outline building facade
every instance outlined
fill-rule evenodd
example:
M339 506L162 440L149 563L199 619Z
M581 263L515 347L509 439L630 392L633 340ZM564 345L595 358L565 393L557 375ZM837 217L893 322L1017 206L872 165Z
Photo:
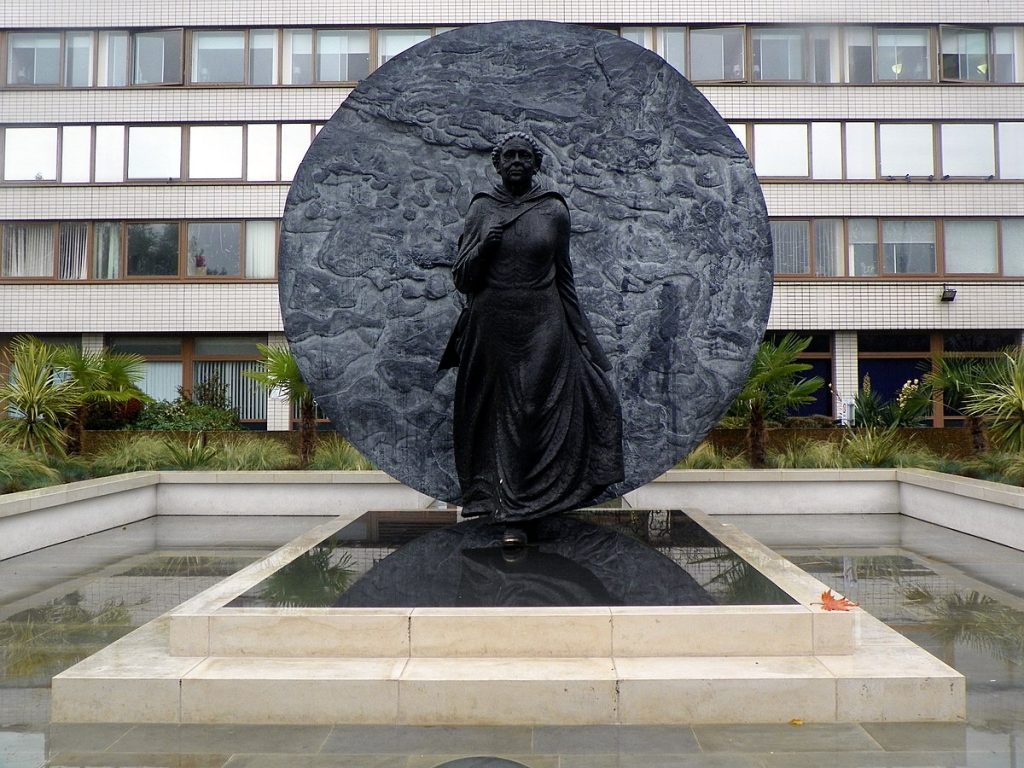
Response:
M390 2L386 3L138 0L52 1L0 6L0 346L19 334L141 353L147 360L144 388L154 397L169 399L217 375L248 424L288 429L291 415L285 402L269 398L240 374L255 365L257 343L283 344L276 280L276 236L290 179L313 137L358 80L401 50L453 26L515 17L599 25L658 52L696 84L741 138L762 181L775 241L776 282L769 330L813 336L806 358L832 386L811 410L839 418L866 375L886 398L943 352L985 354L1020 341L1024 323L1024 8L1018 0L887 3L650 2ZM955 421L936 407L936 425Z

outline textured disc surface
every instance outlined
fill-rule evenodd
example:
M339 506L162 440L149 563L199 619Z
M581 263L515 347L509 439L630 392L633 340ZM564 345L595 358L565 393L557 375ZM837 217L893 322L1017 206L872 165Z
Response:
M280 247L280 292L286 335L306 379L335 428L387 473L432 497L455 501L459 494L452 449L452 405L456 372L435 370L463 302L451 281L450 268L472 195L496 181L489 154L496 139L513 129L530 132L546 150L539 180L566 196L572 219L571 253L579 299L614 367L613 378L622 405L626 478L606 495L620 495L652 480L690 452L721 417L743 384L767 322L773 284L769 223L760 187L741 143L705 98L659 56L609 33L580 26L543 22L503 22L466 27L434 37L392 59L360 83L314 140L294 179L285 209Z

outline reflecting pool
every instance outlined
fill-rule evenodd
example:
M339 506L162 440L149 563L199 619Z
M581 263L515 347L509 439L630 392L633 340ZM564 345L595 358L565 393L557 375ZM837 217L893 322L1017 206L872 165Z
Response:
M771 726L470 728L199 726L48 726L50 676L319 523L323 518L158 518L0 562L0 767L81 766L235 768L433 768L449 763L460 768L507 768L510 763L539 768L713 766L717 768L968 766L975 768L1024 768L1020 742L1024 734L1024 553L896 515L738 516L720 519L737 525L955 667L967 677L969 722L965 724L868 724Z

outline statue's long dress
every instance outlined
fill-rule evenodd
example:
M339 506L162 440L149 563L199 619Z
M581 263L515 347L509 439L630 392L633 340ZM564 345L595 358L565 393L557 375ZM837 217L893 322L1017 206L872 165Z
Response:
M454 448L465 516L490 514L495 521L523 520L577 508L597 498L608 486L623 479L621 411L618 400L607 373L611 367L580 308L569 258L569 212L562 195L536 187L521 198L512 198L501 186L473 198L453 273L456 288L470 297L441 361L442 368L458 365L454 414ZM501 224L505 231L497 252L482 257L479 247L488 229Z

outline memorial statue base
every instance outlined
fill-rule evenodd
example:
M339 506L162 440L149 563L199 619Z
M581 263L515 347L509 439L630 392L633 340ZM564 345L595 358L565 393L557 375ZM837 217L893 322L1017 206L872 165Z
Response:
M230 608L227 604L352 520L350 515L315 529L54 678L52 719L56 722L98 723L520 725L753 723L817 722L956 721L965 719L965 684L961 675L862 610L825 612L819 604L822 584L733 527L688 510L690 517L794 599L790 605L434 608Z

